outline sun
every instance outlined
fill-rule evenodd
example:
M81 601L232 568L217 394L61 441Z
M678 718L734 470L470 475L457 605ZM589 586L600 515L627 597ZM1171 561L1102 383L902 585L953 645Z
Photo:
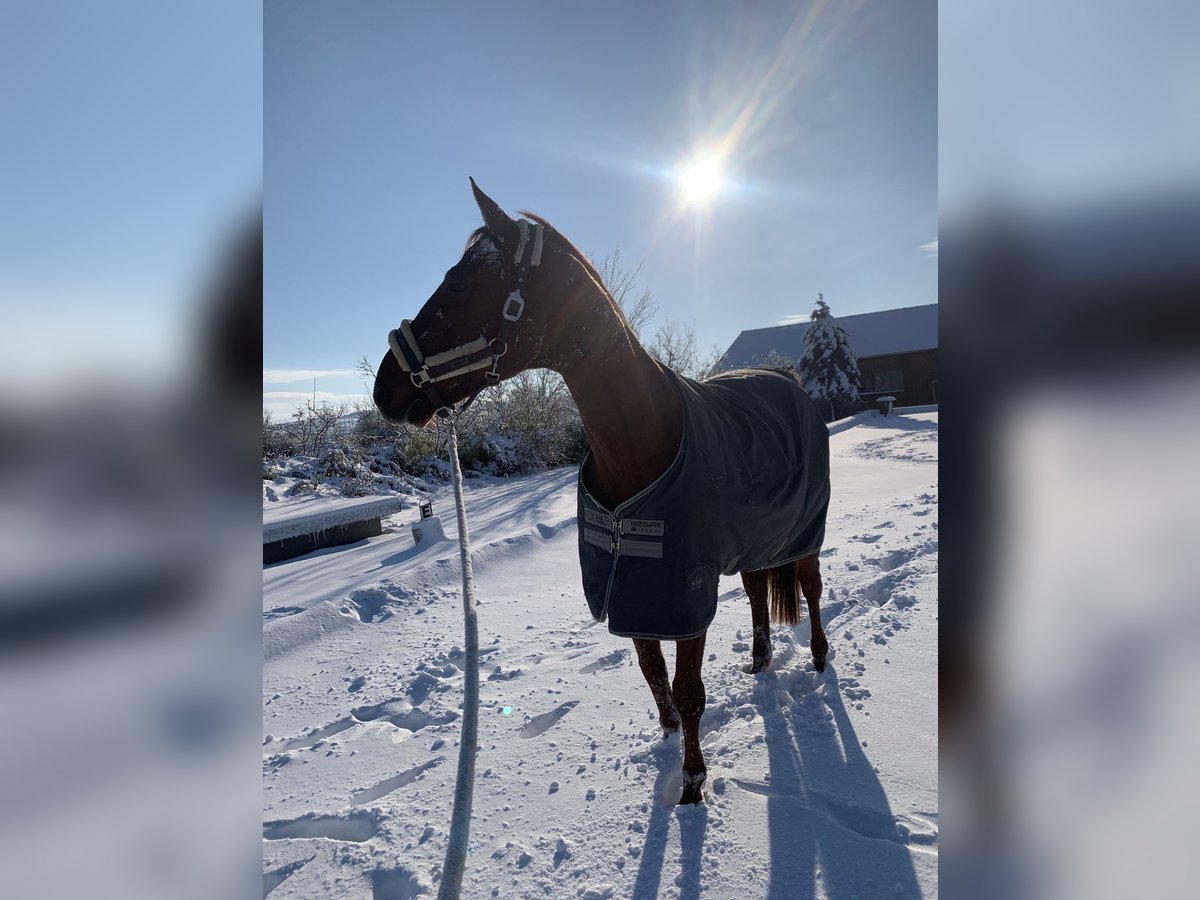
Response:
M713 199L720 191L724 184L721 161L716 155L698 157L680 167L677 175L685 204L694 206L704 205Z

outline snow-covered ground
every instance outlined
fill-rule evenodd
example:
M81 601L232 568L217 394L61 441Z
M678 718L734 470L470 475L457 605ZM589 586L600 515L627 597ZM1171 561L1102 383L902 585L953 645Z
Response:
M834 491L823 558L823 618L831 646L828 670L816 674L807 649L808 627L772 629L776 656L769 672L749 676L750 611L739 577L722 578L717 616L708 636L702 741L710 772L705 806L676 808L681 781L679 738L662 740L653 703L629 643L591 620L582 592L576 551L574 469L529 478L468 480L466 496L478 586L482 681L477 782L463 897L927 898L937 894L937 411L886 418L869 415L832 437ZM385 520L385 535L268 567L264 572L264 889L273 897L403 898L435 891L451 813L462 692L460 579L452 498L445 488L433 497L449 541L414 546L415 505Z

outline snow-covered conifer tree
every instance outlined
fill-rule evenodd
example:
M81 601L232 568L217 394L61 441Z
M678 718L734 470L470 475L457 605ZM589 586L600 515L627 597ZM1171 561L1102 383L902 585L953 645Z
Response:
M830 419L836 418L839 411L847 413L858 403L861 379L856 356L850 345L847 334L837 323L823 297L819 293L816 307L811 315L811 324L803 336L804 352L799 362L799 368L806 390L813 399L827 406Z

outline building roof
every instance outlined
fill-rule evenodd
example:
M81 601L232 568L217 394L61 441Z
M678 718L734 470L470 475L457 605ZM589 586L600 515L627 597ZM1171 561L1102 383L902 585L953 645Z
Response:
M846 331L855 354L860 358L934 349L938 348L938 303L881 311L835 318L836 322ZM810 323L799 323L742 331L726 352L723 363L728 368L761 364L773 350L791 360L798 360L803 353L803 337Z

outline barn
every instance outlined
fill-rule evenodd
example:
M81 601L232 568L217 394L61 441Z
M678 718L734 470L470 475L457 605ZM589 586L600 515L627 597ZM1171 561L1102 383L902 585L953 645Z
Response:
M870 404L877 396L890 395L896 398L898 406L937 404L938 358L938 303L924 305L886 310L836 318L836 322L845 330L858 360L862 381L861 397ZM726 369L768 364L774 359L799 360L804 350L803 337L810 324L804 322L742 331L725 353L720 367Z

